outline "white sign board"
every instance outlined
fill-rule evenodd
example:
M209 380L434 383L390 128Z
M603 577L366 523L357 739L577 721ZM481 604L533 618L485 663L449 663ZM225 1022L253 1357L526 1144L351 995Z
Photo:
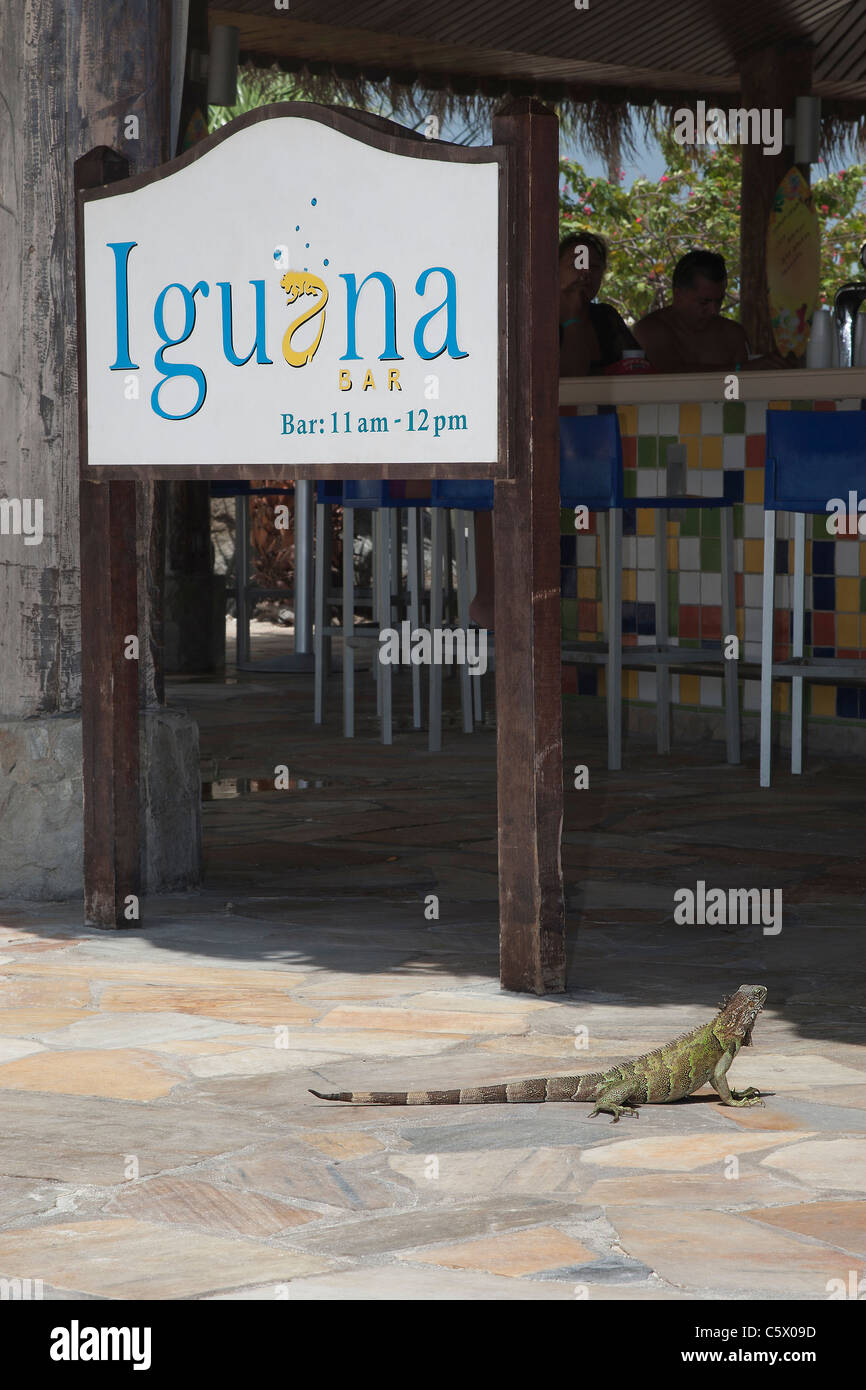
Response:
M490 464L499 461L500 165L496 150L473 150L471 163L448 156L453 147L400 139L401 153L380 147L384 138L343 117L336 123L299 115L276 115L239 128L178 168L131 180L132 191L82 195L88 466L288 467L322 464Z

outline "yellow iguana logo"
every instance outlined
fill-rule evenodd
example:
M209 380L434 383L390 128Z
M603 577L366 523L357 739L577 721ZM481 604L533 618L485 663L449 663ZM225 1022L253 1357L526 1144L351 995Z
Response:
M301 296L321 294L321 296L288 326L282 344L283 355L288 364L295 367L302 367L312 360L321 342L325 319L324 309L328 299L328 289L321 279L307 272L288 271L281 279L280 284L287 294L287 306L292 304ZM292 336L305 323L321 312L321 318L316 337L312 344L302 352L298 352L292 348Z

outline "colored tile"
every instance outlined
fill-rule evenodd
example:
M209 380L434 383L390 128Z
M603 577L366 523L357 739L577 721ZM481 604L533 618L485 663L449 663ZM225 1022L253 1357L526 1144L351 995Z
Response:
M633 436L637 434L637 407L633 405L616 407L619 420L621 434L624 436L628 435Z
M697 509L687 509L679 512L680 520L680 538L698 537L699 533L700 523Z
M744 536L744 518L743 495L741 491L739 501L734 503L733 512L733 527L735 540L742 540ZM738 475L734 474L730 477L736 478L741 477L744 485L745 482L745 475Z
M837 577L835 582L837 611L841 613L857 613L861 610L860 597L861 580L855 578L845 577Z
M561 629L564 638L573 641L578 640L577 635L578 628L577 619L577 600L562 600L561 605Z
M720 539L721 534L721 515L720 510L713 508L703 508L699 510L700 524L700 533L702 538Z
M701 468L706 469L715 469L721 471L723 455L722 446L722 438L718 436L704 436L701 441Z
M622 599L625 601L635 601L637 596L637 572L632 569L624 569L622 573Z
M764 476L763 471L751 471L747 470L744 475L744 499L746 503L763 505L764 493Z
M775 682L773 689L772 708L776 713L788 713L790 706L790 686L786 683Z
M783 401L772 401L768 402L768 409L773 410L786 410L790 409L791 402L787 400Z
M640 436L637 441L637 463L639 468L658 468L658 441L656 436Z
M562 599L576 598L576 572L573 566L571 567L561 567L560 598Z
M561 566L574 566L576 562L576 536L573 531L571 534L565 534L560 536L560 562Z
M681 404L679 408L680 416L679 431L681 435L698 435L701 431L701 407L697 402L688 404Z
M653 508L642 508L637 510L637 534L640 536L653 536L655 527L655 516Z
M847 686L836 687L836 716L840 718L851 719L858 717L858 692L856 688Z
M679 605L678 629L680 638L693 639L698 639L700 634L700 609L698 605Z
M831 575L835 573L835 557L836 545L830 541L816 541L812 542L811 553L812 574L821 575Z
M675 539L669 538L666 543L667 563L667 567L669 571L676 571L678 568L678 550L679 542Z
M836 582L834 578L826 577L815 577L812 582L813 593L812 600L812 606L814 610L834 611L836 607Z
M717 539L701 537L701 569L705 572L719 572L721 568L721 542Z
M633 435L631 436L623 435L622 440L623 463L624 469L635 468L637 465L637 438Z
M836 614L829 612L821 612L815 611L812 615L812 642L816 645L825 647L834 648L836 643Z
M700 701L700 680L699 676L681 674L679 680L679 704L699 706Z
M743 433L745 429L745 403L738 401L723 402L723 430L724 434L735 433Z
M721 607L718 605L704 604L700 610L701 634L702 640L715 641L721 641Z
M744 567L745 573L755 573L759 574L763 572L763 552L764 548L763 541L755 539L745 539L744 544Z
M582 599L589 599L596 600L599 596L599 571L592 567L582 567L577 570L577 598Z
M818 717L834 717L836 713L836 687L814 683L809 686L811 697L811 713Z
M597 630L597 610L598 606L595 601L587 600L578 600L578 626L580 629L593 631Z
M775 548L775 571L776 575L789 573L789 544L787 540L777 540Z
M723 495L725 499L737 503L743 501L745 485L745 474L741 471L726 471L723 476Z
M766 435L762 434L751 434L746 436L746 469L763 469L765 465L766 451Z

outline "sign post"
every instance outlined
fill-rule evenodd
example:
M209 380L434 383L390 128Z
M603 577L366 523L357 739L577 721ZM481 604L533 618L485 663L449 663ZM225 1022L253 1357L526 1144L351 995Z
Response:
M77 207L83 560L97 532L125 593L99 639L90 628L88 676L126 741L132 738L119 640L132 615L113 499L93 494L142 479L486 478L495 480L498 659L500 864L504 986L537 991L564 988L563 912L559 844L562 797L559 639L556 297L557 121L543 107L520 101L495 123L495 144L483 148L440 144L368 114L286 102L248 113L164 166L118 182L82 180ZM134 878L131 852L118 857L116 846L138 832L129 796L106 809L96 784L100 776L116 785L120 743L85 765L89 921L117 926L122 883L109 893L94 889L97 859ZM123 785L138 773L128 754Z

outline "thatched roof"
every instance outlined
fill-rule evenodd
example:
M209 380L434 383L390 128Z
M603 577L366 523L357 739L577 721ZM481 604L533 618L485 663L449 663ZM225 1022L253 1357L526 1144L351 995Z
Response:
M577 11L570 0L439 0L429 5L399 3L395 0L291 0L289 10L275 10L274 0L209 0L209 24L234 24L241 30L241 61L294 74L308 98L330 104L374 105L384 96L396 118L416 125L430 114L456 116L469 125L492 112L506 95L532 95L555 106L586 146L606 156L615 148L629 149L641 126L666 111L701 99L727 108L738 95L743 56L776 43L813 47L813 92L822 97L824 154L861 141L866 131L866 5L863 0L634 0L590 0L589 9Z

